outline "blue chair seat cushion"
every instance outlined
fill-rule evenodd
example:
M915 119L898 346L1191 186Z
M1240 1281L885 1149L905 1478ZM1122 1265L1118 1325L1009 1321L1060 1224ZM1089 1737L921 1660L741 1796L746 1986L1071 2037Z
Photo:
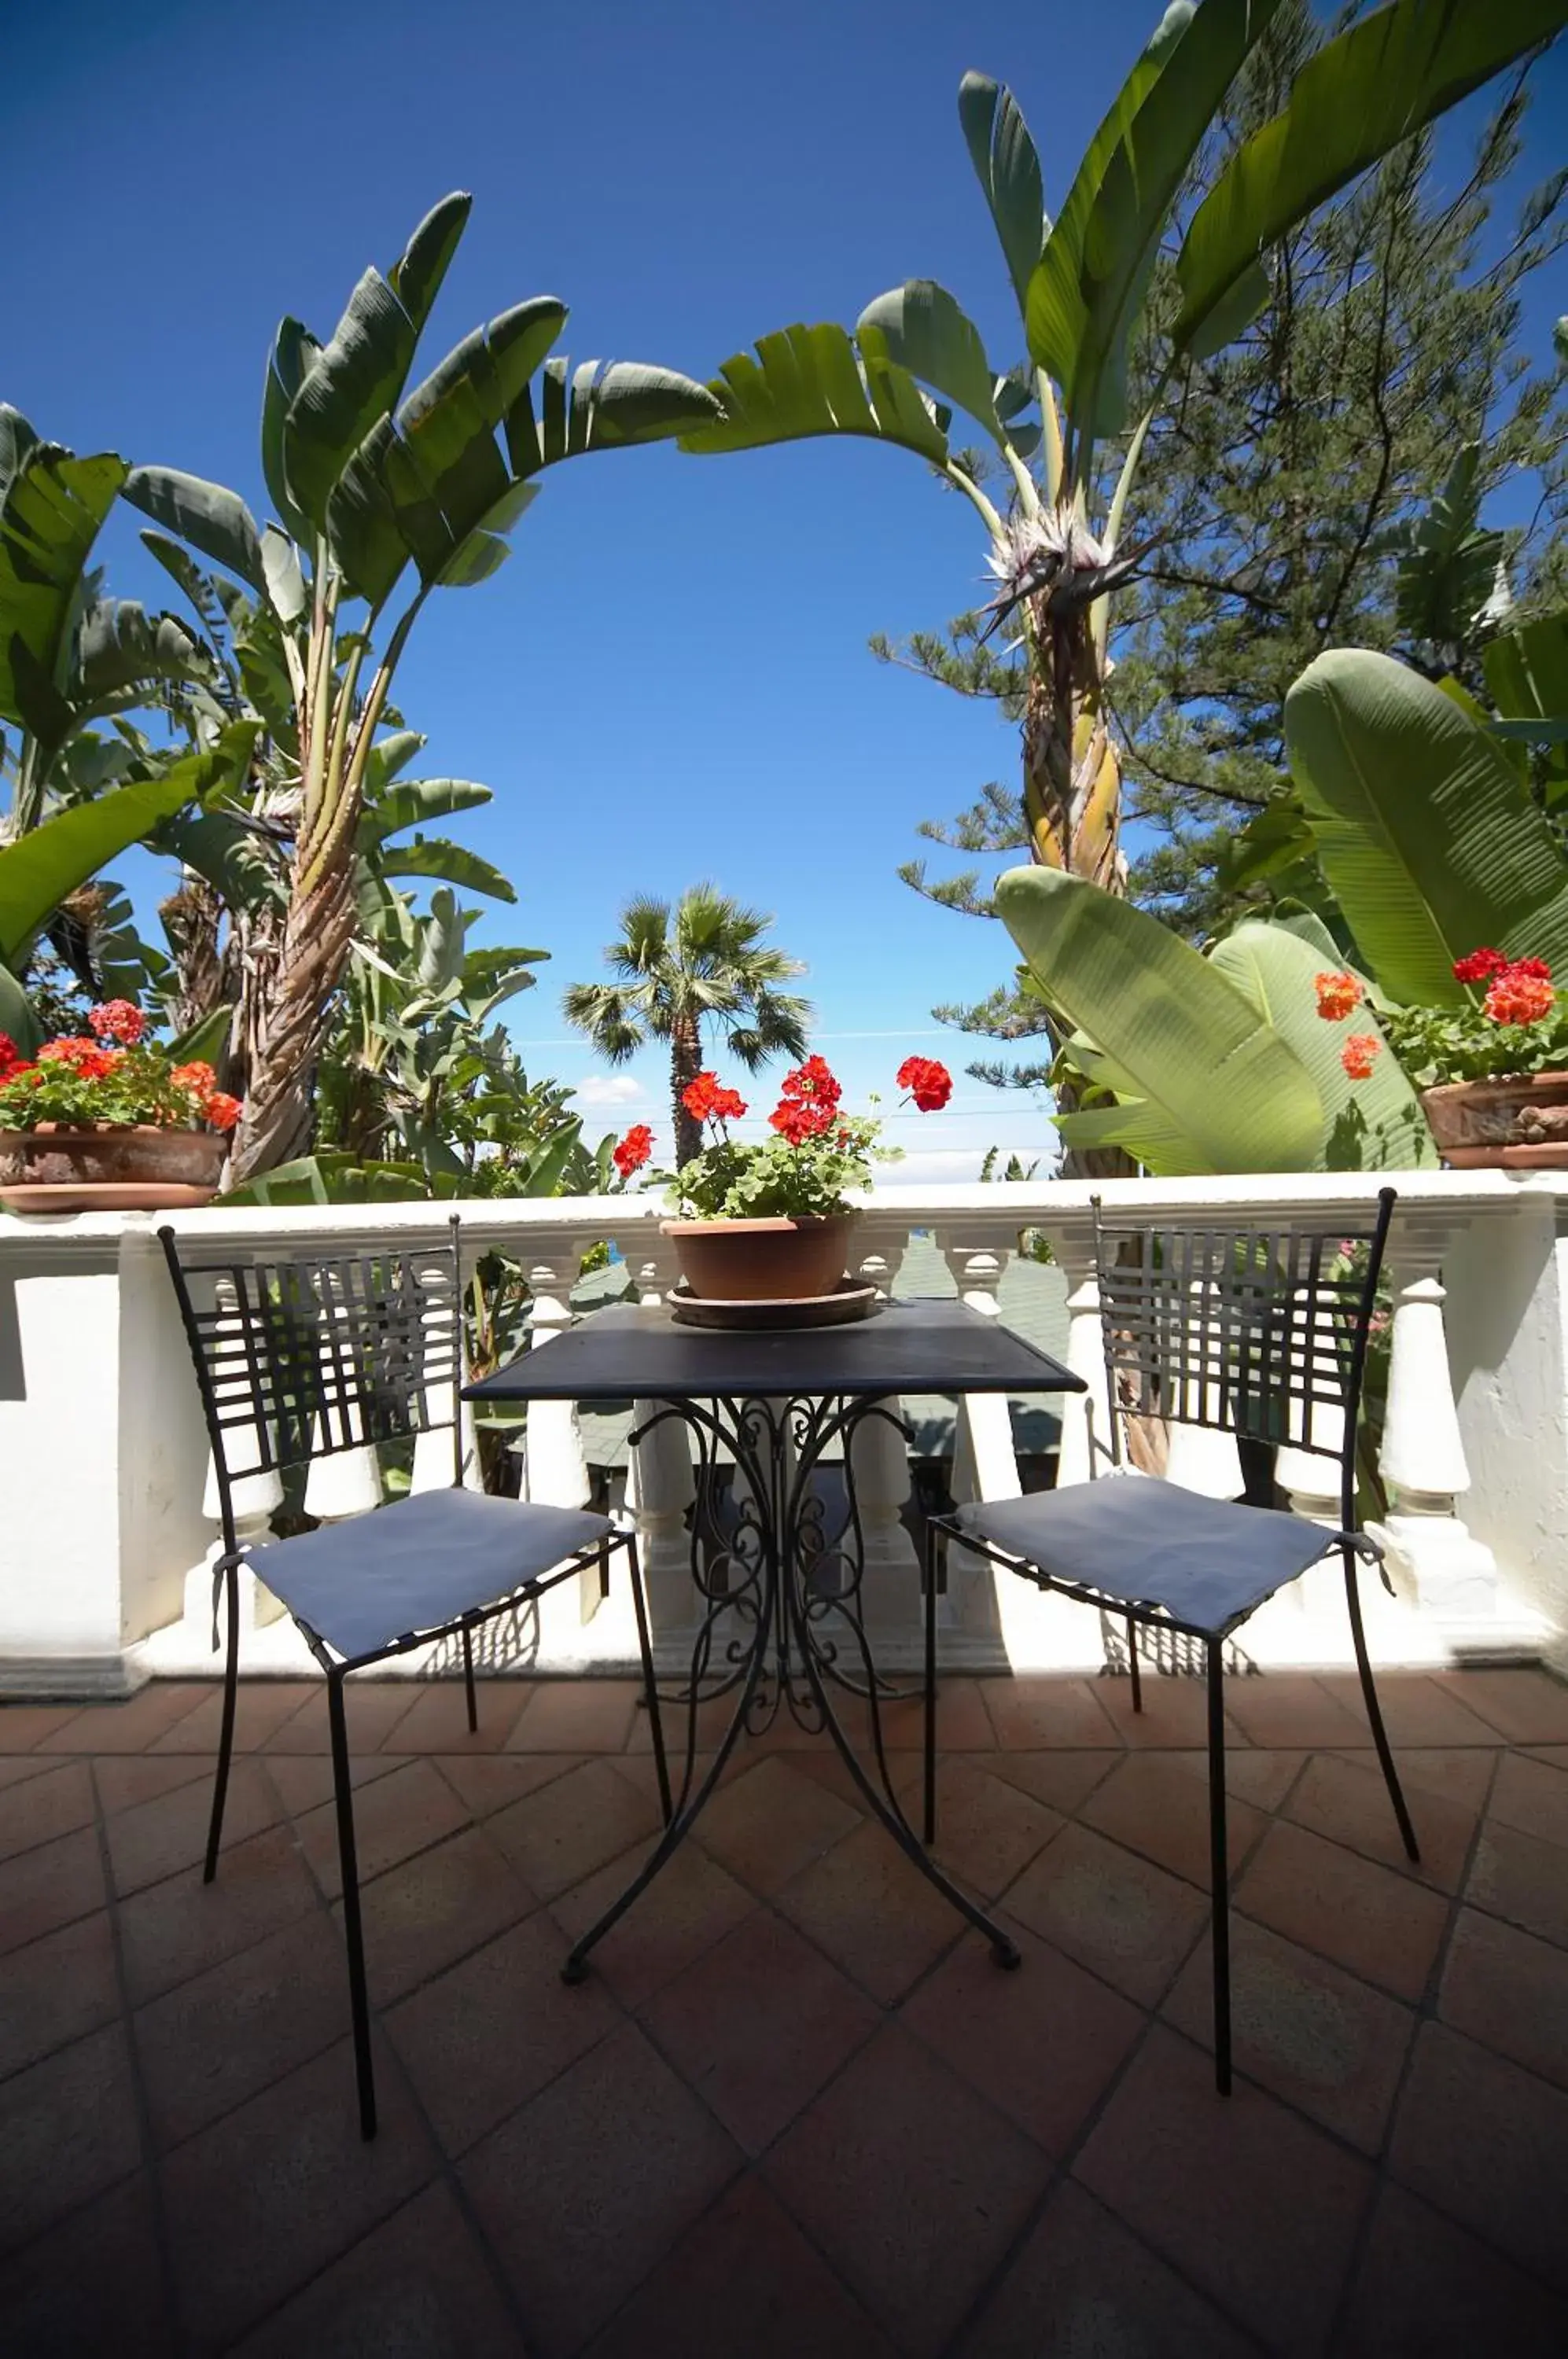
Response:
M1320 1559L1339 1540L1327 1527L1292 1514L1209 1498L1161 1479L1113 1475L1013 1499L962 1506L953 1518L962 1529L1053 1577L1133 1607L1158 1608L1196 1631L1217 1636Z
M383 1651L406 1634L439 1630L474 1610L499 1602L539 1579L567 1557L615 1536L615 1526L597 1515L454 1488L418 1493L376 1510L253 1549L247 1560L258 1578L343 1659Z

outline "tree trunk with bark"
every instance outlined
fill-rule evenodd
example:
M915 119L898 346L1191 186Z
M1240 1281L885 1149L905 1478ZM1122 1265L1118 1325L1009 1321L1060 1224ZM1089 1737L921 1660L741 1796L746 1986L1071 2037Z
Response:
M702 1150L702 1125L688 1112L682 1102L683 1093L703 1067L699 1021L692 1016L677 1016L671 1033L670 1068L676 1169L681 1168Z

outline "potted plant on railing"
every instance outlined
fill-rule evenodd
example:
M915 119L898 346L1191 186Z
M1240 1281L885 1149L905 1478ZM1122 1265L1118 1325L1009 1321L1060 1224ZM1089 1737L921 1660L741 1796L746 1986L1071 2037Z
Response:
M1410 1006L1377 1009L1384 1037L1416 1087L1435 1143L1445 1162L1455 1168L1568 1169L1568 1009L1560 1008L1548 962L1534 957L1510 959L1493 948L1480 948L1454 962L1453 973L1467 995L1459 1006ZM1362 984L1349 972L1317 975L1319 1014L1343 1021L1363 996ZM1341 1058L1352 1080L1369 1077L1382 1043L1371 1033L1348 1038Z
M145 1016L128 1001L117 1000L90 1009L88 1035L49 1039L30 1060L0 1033L0 1202L18 1212L177 1208L206 1202L217 1190L239 1101L217 1089L212 1067L203 1062L176 1063L170 1052L147 1041Z
M709 1071L700 1073L681 1094L685 1109L713 1134L709 1144L670 1180L669 1200L679 1216L661 1224L674 1243L690 1295L703 1303L829 1305L844 1287L855 1211L848 1193L870 1185L873 1162L897 1159L898 1150L879 1146L880 1121L844 1112L840 1084L822 1058L814 1055L786 1076L766 1139L744 1142L732 1137L728 1125L746 1113L745 1102ZM940 1110L952 1093L951 1075L936 1061L911 1057L899 1069L897 1082L920 1111Z

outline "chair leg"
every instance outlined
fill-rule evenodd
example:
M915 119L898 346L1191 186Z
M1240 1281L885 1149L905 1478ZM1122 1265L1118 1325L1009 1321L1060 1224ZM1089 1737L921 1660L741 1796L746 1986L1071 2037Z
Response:
M343 1674L334 1669L327 1674L330 1730L343 1890L343 1919L349 1976L354 2042L362 2135L368 2141L376 2135L376 2115L352 1794L343 1698Z
M465 1625L462 1631L462 1636L467 1708L467 1723L470 1734L476 1733L478 1728L477 1701L474 1676L471 1628Z
M1222 1640L1210 1640L1207 1648L1208 1722L1214 1988L1214 2024L1216 2088L1223 2096L1231 2092L1231 1992L1230 1988L1228 1862L1224 1717L1224 1659Z
M1129 1614L1127 1620L1127 1630L1131 1683L1132 1708L1135 1713L1142 1713L1141 1677L1137 1636L1137 1623Z
M644 1694L655 1761L663 1825L668 1829L674 1814L651 1643L651 1636L645 1588L635 1538L628 1538L626 1547L644 1680Z
M226 1585L226 1653L219 1748L202 1880L209 1884L215 1879L233 1750L236 1712L239 1633L238 1570L231 1561L223 1575Z
M924 1625L923 1790L923 1841L928 1847L934 1843L936 1832L936 1668L938 1537L934 1526L928 1523L925 1538Z
M1361 1687L1375 1745L1406 1854L1412 1863L1420 1864L1420 1853L1416 1835L1399 1779L1382 1717L1366 1640L1357 1581L1357 1560L1352 1549L1344 1551L1347 1602Z

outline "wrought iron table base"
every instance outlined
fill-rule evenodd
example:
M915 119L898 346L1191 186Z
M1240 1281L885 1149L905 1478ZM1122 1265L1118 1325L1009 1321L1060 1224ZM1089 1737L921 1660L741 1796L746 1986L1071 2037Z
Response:
M725 1447L734 1458L737 1510L734 1528L713 1550L705 1547L701 1515L693 1518L691 1571L702 1604L689 1678L681 1696L687 1712L685 1762L679 1794L672 1797L666 1756L657 1724L652 1733L665 1831L636 1878L574 1946L561 1971L567 1984L585 1979L588 1953L652 1883L699 1820L743 1734L760 1734L784 1708L805 1731L828 1734L868 1809L920 1873L988 1940L1000 1965L1016 1969L1021 1959L1014 1943L933 1862L906 1815L892 1783L881 1728L881 1702L891 1692L877 1673L864 1624L865 1548L851 1466L853 1437L873 1418L905 1431L885 1402L857 1395L843 1399L670 1400L632 1437L634 1441L672 1418L684 1422L696 1440L698 1502L712 1499L719 1451ZM827 1532L825 1503L811 1485L829 1445L843 1443L848 1518L835 1538ZM880 1791L851 1744L830 1701L830 1684L849 1690L866 1705ZM737 1703L708 1769L694 1788L699 1707L734 1691ZM854 1647L848 1668L840 1660L841 1640ZM724 1636L726 1622L742 1634Z

